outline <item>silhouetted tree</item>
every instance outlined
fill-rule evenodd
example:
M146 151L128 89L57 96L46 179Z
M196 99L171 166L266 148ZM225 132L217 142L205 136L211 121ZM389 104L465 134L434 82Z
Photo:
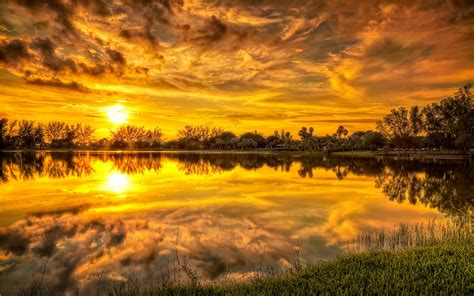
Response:
M8 148L13 146L14 145L15 137L15 129L17 124L16 120L9 122L8 118L3 118L1 119L0 120L0 147L3 148Z
M111 130L112 139L111 137L112 147L119 148L137 148L136 146L140 144L141 142L145 142L145 137L146 131L143 127L128 125L126 126L122 126L115 130Z
M278 132L279 131L274 131L274 134L270 136L269 136L265 139L266 145L266 147L272 149L277 145L280 143L280 136Z
M34 132L34 141L36 146L38 147L42 147L45 145L45 141L44 128L42 124L39 124L35 127Z
M424 130L427 135L429 143L434 146L442 146L450 148L458 147L467 152L469 148L474 147L474 106L471 89L471 85L467 84L456 93L454 97L447 98L438 103L434 103L427 106L423 109L424 121Z
M57 142L61 140L65 137L66 129L66 122L53 121L52 122L48 122L45 127L45 133L47 140L51 143Z
M214 146L219 148L221 149L225 149L234 146L232 142L232 141L236 141L233 139L238 139L234 133L229 131L223 131L221 134L214 138L213 136L211 139L211 143L215 145Z
M93 136L95 129L88 125L77 124L75 128L75 144L80 147L88 147L91 143L93 139Z
M319 142L318 138L314 135L313 136L314 129L313 127L309 127L309 129L305 127L302 127L298 133L301 139L301 149L304 150L315 150L319 149Z
M348 131L344 126L340 125L336 131L335 136L336 137L339 139L343 136L347 136L348 132Z
M241 135L240 138L240 142L242 146L242 147L246 147L248 148L252 147L257 148L263 148L266 146L266 142L264 137L259 133L256 131L252 132L247 132Z
M194 126L190 125L186 125L183 129L179 130L177 134L178 138L178 145L185 149L199 150L200 149L209 148L214 144L216 140L224 131L223 129L219 127L211 128L207 126L201 125Z
M392 109L382 120L377 122L377 129L385 136L393 141L397 147L404 149L409 145L412 138L416 136L420 132L421 128L419 124L418 114L419 114L417 105L411 108L410 113L405 107L401 107L397 109Z
M18 141L18 146L24 148L31 148L35 146L35 135L34 122L32 121L23 120L19 122L17 141Z
M210 131L209 127L201 125L197 126L188 125L183 128L184 129L178 130L178 131L177 135L179 139L187 141L192 141L203 142L209 139L210 135Z
M145 134L145 140L149 148L160 148L163 140L163 134L160 128L158 127L154 128L156 129L151 130L147 130Z
M382 134L378 132L371 131L367 131L361 138L363 147L366 149L375 150L375 149L384 147L386 140Z

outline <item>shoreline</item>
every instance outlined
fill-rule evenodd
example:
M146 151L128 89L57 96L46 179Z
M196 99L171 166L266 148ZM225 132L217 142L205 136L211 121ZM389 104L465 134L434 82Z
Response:
M75 148L55 149L0 149L0 152L4 153L27 152L65 153L69 152L76 153L106 153L117 154L121 153L128 154L151 153L164 153L187 154L253 154L276 155L290 155L295 157L312 156L335 156L358 157L365 157L369 158L376 157L391 157L407 159L460 160L470 159L469 155L454 151L426 152L412 152L404 154L394 151L387 152L389 153L364 150L354 151L337 151L328 153L324 151L277 151L268 149L248 150L243 149L229 150L190 150L168 149L149 149L117 150L108 150L79 149Z

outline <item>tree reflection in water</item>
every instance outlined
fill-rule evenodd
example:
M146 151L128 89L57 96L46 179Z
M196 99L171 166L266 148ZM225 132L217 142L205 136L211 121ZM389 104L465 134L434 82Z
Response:
M420 202L425 205L437 209L441 212L454 216L461 216L472 215L472 208L474 201L474 186L471 181L474 180L474 171L472 166L462 165L455 166L448 163L426 163L422 167L416 166L412 163L407 163L397 166L392 166L384 168L383 172L376 177L376 187L381 189L383 193L391 200L401 203L407 201L413 204Z
M64 178L70 176L83 177L94 173L91 163L97 161L112 162L114 169L122 174L142 174L148 171L159 172L162 166L161 160L165 158L177 161L179 170L186 175L213 175L233 170L238 167L248 170L257 170L266 166L278 171L289 172L293 164L300 166L297 172L300 177L317 178L312 170L321 169L332 171L340 181L350 174L375 178L375 187L380 189L391 201L415 203L419 202L452 216L462 216L471 215L474 202L474 168L466 162L453 161L399 160L388 158L359 158L311 156L298 157L287 154L273 154L189 153L111 153L89 152L78 153L70 152L15 152L13 153L0 153L0 177L3 182L14 180L28 180L38 178Z

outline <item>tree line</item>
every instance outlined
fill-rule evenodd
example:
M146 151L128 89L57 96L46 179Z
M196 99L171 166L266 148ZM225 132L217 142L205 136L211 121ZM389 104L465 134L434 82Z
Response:
M342 151L365 150L386 150L395 149L404 151L408 149L455 149L467 152L474 147L474 107L471 89L472 85L468 84L458 90L453 97L449 97L437 103L430 104L422 108L416 106L393 109L376 124L376 130L350 132L341 124L332 135L316 136L314 127L301 127L296 138L291 132L283 130L274 132L270 137L253 130L239 135L220 127L211 127L204 125L188 125L177 131L177 139L166 141L160 128L148 129L141 126L126 125L110 131L110 137L97 140L94 135L95 129L86 124L71 125L64 122L54 121L43 124L25 120L18 121L5 118L0 119L0 148L74 148L97 149L177 149L194 150L217 149L221 150L242 149L246 150L259 149L307 151Z

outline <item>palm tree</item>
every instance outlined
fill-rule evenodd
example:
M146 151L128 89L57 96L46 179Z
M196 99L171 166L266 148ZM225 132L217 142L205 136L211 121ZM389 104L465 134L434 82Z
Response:
M348 135L348 131L344 126L340 125L336 131L335 136L335 138L336 136L339 140L343 135L344 137Z

